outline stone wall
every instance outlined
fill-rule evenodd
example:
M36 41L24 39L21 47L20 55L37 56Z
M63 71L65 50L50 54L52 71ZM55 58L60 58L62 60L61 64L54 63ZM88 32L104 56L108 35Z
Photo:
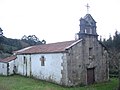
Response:
M83 68L83 48L82 41L79 43L78 43L69 49L67 55L67 63L68 77L68 85L71 86L78 85L76 84L82 83L83 79L82 81L83 78L81 78L82 76L83 71L84 73Z
M99 41L93 36L86 36L86 38L85 38L80 42L69 49L67 55L67 62L68 78L68 84L69 86L76 85L80 85L78 84L84 85L82 84L86 85L88 84L87 79L87 69L95 68L94 69L94 76L95 82L100 82L107 81L109 78L109 74L108 76L109 71L108 66L108 61L107 52L101 43L99 43Z

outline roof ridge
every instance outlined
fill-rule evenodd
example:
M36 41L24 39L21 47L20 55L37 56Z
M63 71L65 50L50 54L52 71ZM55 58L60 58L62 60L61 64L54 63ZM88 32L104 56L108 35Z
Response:
M71 41L66 41L56 42L44 44L36 45L31 46L27 47L25 47L29 49L29 47L32 48L33 47L45 45L57 44L60 43L72 42L76 42L78 40L69 40ZM24 49L24 48L23 47L23 49ZM18 49L18 51L19 51L19 50Z
M61 42L51 43L39 45L37 45L30 47L20 50L17 51L16 54L26 54L39 53L51 53L55 52L53 53L58 52L63 52L67 49L65 48L72 45L75 45L73 43L80 41L78 40L73 40L69 41L65 41Z
M69 42L76 41L78 40L69 40L71 41L65 41L57 42L45 44L42 45L54 44L61 43Z

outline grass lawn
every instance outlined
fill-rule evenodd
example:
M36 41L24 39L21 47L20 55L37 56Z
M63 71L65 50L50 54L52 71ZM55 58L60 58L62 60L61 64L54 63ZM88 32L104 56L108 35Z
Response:
M13 75L15 76L7 76L9 77L0 76L0 90L115 90L115 89L118 85L118 79L116 78L111 78L109 82L96 84L88 86L80 87L79 86L75 87L69 87L71 88L67 87L63 87L58 85L43 81L31 79L32 78L28 78L17 75Z

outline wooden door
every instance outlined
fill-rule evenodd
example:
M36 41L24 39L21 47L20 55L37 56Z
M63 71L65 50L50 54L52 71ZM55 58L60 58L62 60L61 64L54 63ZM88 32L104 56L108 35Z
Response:
M90 68L88 69L87 70L87 84L93 84L95 80L94 73L94 68Z

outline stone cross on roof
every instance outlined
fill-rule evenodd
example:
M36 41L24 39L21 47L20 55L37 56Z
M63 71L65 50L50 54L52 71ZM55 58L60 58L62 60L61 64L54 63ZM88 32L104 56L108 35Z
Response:
M88 2L86 6L87 8L87 15L89 12L90 5L89 7Z

